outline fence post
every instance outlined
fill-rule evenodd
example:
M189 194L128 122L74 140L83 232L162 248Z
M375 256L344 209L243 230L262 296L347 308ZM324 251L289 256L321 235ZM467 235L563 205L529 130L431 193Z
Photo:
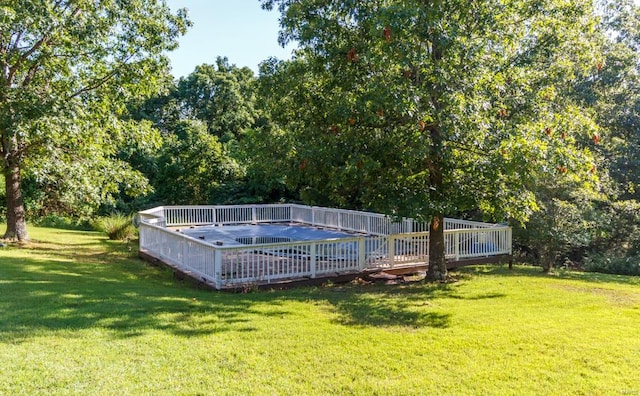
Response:
M146 227L145 223L141 220L139 227L139 249L141 250L146 249L146 245L147 241L146 240Z
M513 228L509 227L506 231L507 236L508 248L510 258L509 260L508 267L510 270L513 269L513 262L512 243L512 229Z
M359 271L361 272L365 269L366 259L366 237L360 237L358 240L359 245L358 256L358 263Z
M311 269L311 278L316 278L317 255L317 246L315 242L312 242L310 246L311 266L310 271Z
M456 230L454 232L455 238L454 236L454 241L455 247L454 245L455 259L457 261L459 261L459 252L460 236L460 232Z
M387 248L388 253L389 267L392 268L394 267L395 259L395 237L392 235L388 235L387 239L388 243L388 250Z
M253 204L251 208L252 212L252 224L256 224L257 222L256 206L254 205Z
M183 238L183 240L181 244L182 246L181 258L180 263L179 263L181 267L186 269L187 267L187 257L189 245L189 241L185 238Z
M222 288L222 274L221 276L222 268L222 253L220 249L218 249L214 248L214 270L215 286L218 290Z

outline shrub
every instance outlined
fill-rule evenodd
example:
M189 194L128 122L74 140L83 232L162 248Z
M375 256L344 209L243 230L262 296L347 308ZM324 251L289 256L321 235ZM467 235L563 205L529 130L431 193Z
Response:
M78 219L65 216L61 215L52 214L48 214L47 216L35 218L33 221L34 224L43 227L77 230L91 230L92 227L87 220Z
M597 272L621 275L633 275L640 276L640 257L636 256L612 256L600 254L595 254L585 258L584 263L584 270L591 272Z
M126 240L134 238L137 231L133 225L131 217L120 214L114 214L110 216L98 218L95 222L95 228L99 231L105 232L110 240Z

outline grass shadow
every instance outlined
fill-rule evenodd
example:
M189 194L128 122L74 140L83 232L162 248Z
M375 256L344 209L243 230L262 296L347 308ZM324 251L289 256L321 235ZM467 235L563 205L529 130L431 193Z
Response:
M315 288L301 291L307 295L303 298L318 303L326 302L337 315L336 321L343 325L361 327L372 327L445 328L450 326L451 314L434 308L429 301L439 298L455 295L455 285L417 283L409 285L368 285L354 284Z
M111 330L114 337L131 337L151 329L157 329L185 336L226 331L252 331L248 318L252 301L247 301L246 296L218 293L191 288L188 284L174 280L171 271L147 265L124 245L98 236L88 238L84 237L67 245L46 241L36 241L24 246L11 246L0 252L0 318L0 341L20 342L40 333L59 330L72 331L98 327Z
M0 252L0 300L0 339L18 342L44 331L80 330L98 327L111 331L114 337L134 337L151 330L161 330L185 337L222 332L248 332L256 330L254 321L257 316L287 316L287 309L277 309L290 301L328 306L336 315L335 321L343 325L369 327L446 328L451 325L451 314L433 305L432 301L443 298L476 300L505 297L498 293L471 295L459 292L459 283L444 284L366 285L356 284L241 294L215 292L195 288L191 282L175 280L170 270L150 266L136 257L137 248L122 242L110 241L100 234L68 230L48 230L43 237L24 247L12 246ZM484 273L508 276L534 276L531 272L520 269L510 272L497 267L483 268ZM472 278L463 272L459 279Z

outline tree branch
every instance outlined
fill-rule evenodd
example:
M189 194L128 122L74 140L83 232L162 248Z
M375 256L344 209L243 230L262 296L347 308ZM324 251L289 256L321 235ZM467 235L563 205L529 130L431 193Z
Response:
M29 69L25 78L22 83L23 88L24 87L28 86L35 77L36 74L38 69L40 68L40 64L36 62L34 62L32 66Z
M478 149L474 146L473 147L465 144L461 142L453 140L448 140L447 143L451 144L464 151L466 151L479 156L484 157L489 157L488 152Z
M107 73L103 76L95 80L91 83L81 88L70 95L65 100L70 100L82 94L93 90L98 88L103 85L110 80L127 65L129 60L133 58L136 53L133 53L120 62L114 69Z
M15 74L18 70L19 66L29 58L33 54L45 44L50 44L57 29L66 24L67 23L61 23L63 24L54 25L44 32L41 38L32 45L29 49L19 56L16 62L9 70L9 74L7 79L9 82L13 81ZM72 20L81 12L79 7L73 10L67 21ZM21 31L15 41L14 49L18 49L18 44L22 34ZM69 2L63 11L63 14L71 5ZM56 5L57 7L61 2L60 0Z
M20 65L31 55L52 38L52 31L49 31L42 36L33 46L19 57L16 62L9 70L9 75L8 80L12 81Z

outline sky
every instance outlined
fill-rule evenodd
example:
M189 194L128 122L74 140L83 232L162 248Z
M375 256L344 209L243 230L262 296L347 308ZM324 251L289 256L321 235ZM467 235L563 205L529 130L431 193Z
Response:
M186 34L180 38L180 46L175 51L168 53L172 66L172 72L175 78L188 75L196 66L205 63L215 63L216 56L226 56L230 63L240 67L249 66L257 75L259 63L272 56L282 59L290 59L293 46L282 48L277 42L279 27L277 10L267 11L261 9L259 0L166 0L173 11L182 8L187 8L193 25ZM640 0L634 0L639 5Z
M181 39L179 48L167 54L171 62L173 75L176 78L190 74L196 66L205 63L214 64L217 56L226 56L230 63L240 67L248 66L257 74L259 63L272 56L282 59L290 59L293 47L289 46L285 49L279 46L277 40L279 28L278 20L280 15L277 10L267 11L262 9L258 0L166 0L173 12L180 8L187 8L193 25Z

